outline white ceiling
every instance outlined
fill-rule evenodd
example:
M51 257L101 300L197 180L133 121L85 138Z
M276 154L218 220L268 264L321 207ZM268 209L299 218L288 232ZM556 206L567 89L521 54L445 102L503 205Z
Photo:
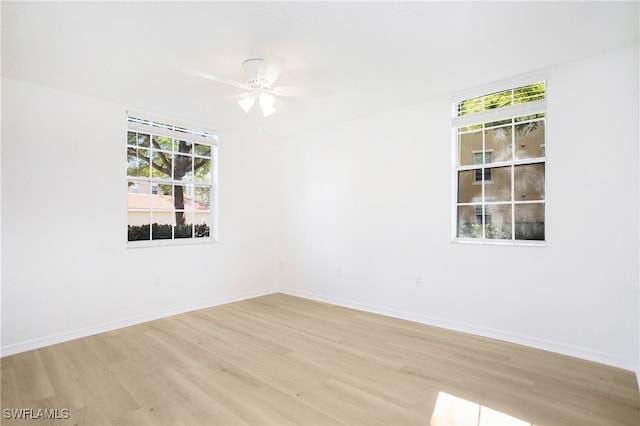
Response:
M568 62L636 42L639 35L638 2L359 2L43 2L2 2L2 75L120 103L128 106L201 123L221 131L236 130L255 131L261 125L270 135L285 136L335 122L414 103L502 79ZM281 55L287 62L277 85L313 86L334 89L335 96L328 99L284 99L286 108L267 118L245 114L229 97L240 92L236 88L195 77L184 71L189 69L242 80L241 64L246 58Z

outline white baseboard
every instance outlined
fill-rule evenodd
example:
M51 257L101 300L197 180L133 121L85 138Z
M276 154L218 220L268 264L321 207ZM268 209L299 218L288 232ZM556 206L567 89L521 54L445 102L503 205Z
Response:
M499 330L449 321L414 313L400 311L338 298L329 297L311 292L281 288L280 292L286 294L364 311L416 322L428 325L508 342L595 362L635 372L637 381L640 377L639 367L635 362L579 347L518 334L506 332Z
M36 339L29 340L0 347L0 356L7 356L92 335L188 312L279 292L290 295L392 317L416 322L424 324L518 344L600 363L634 372L640 387L640 367L632 361L578 347L565 344L502 331L449 321L414 313L400 311L339 298L330 297L310 292L295 289L277 288L268 289L208 300L200 303L178 307L141 316L133 317L124 320L110 322Z
M207 300L196 304L186 305L145 315L133 317L124 320L109 322L89 327L74 330L41 338L29 340L18 343L2 346L0 352L2 357L11 355L88 336L121 328L197 310L270 294L280 292L277 288L253 291L230 296Z

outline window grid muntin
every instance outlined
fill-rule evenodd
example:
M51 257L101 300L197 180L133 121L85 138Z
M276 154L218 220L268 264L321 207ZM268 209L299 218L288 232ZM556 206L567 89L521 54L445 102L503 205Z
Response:
M205 137L210 140L194 140L162 134L158 135L151 129L142 129L138 127L128 129L127 140L127 164L128 170L130 165L129 156L129 149L136 149L135 157L137 162L141 161L137 154L138 150L143 149L147 151L149 160L153 160L153 153L156 152L173 155L170 170L172 176L153 176L153 163L148 161L149 175L132 176L127 172L128 186L140 184L149 186L149 195L151 196L153 186L168 185L172 188L171 195L171 209L154 206L150 198L149 205L142 208L128 207L127 212L149 212L149 235L148 239L127 240L130 245L150 245L157 241L173 241L177 239L179 243L185 243L184 239L176 235L176 212L185 212L185 225L190 225L191 233L187 240L215 241L217 222L215 216L217 209L216 185L217 165L217 139L213 134L199 131L192 131L179 127L152 122L155 128L174 130L192 135ZM176 186L191 187L194 194L191 207L187 204L181 209L175 207ZM176 154L182 155L190 159L190 169L185 174L185 180L177 180L174 175ZM204 188L209 192L209 209L196 208L195 187ZM170 238L160 239L154 237L153 223L162 224L169 221L171 232ZM204 179L196 179L194 167L198 159L209 160L209 172ZM155 136L171 140L171 147L154 145L153 140ZM209 227L208 236L197 236L196 226L204 223ZM181 140L191 145L189 152L180 152L178 145ZM169 213L172 220L164 221L153 219L164 213ZM149 123L150 121L129 117L129 123ZM148 147L140 142L140 135L147 136L149 141ZM203 155L195 150L198 145L208 147ZM130 138L133 132L135 138ZM207 217L200 217L203 213ZM188 202L185 193L185 202Z
M457 186L456 211L456 239L462 241L469 241L486 243L498 241L529 244L540 241L546 241L546 231L542 240L534 240L516 239L516 227L517 223L515 213L516 205L533 204L542 204L544 209L546 194L546 168L544 181L543 198L539 200L516 201L515 192L515 167L519 165L537 164L541 163L546 164L546 111L541 111L525 115L506 115L500 118L493 117L492 121L485 123L470 124L456 128L455 136L457 148L456 166L455 175L458 182L460 171L471 170L478 170L478 164L460 165L461 159L461 135L468 134L480 131L482 136L482 153L488 152L486 144L486 131L506 126L504 121L510 121L511 134L510 153L511 159L504 161L489 163L491 169L499 167L510 167L511 201L487 201L486 194L485 168L487 168L486 158L483 154L483 161L480 168L483 177L480 202L459 202L460 193L459 182ZM542 148L542 156L522 159L516 159L516 127L521 125L538 122L543 124L544 128ZM510 240L502 239L487 239L486 207L494 205L511 205L511 236ZM465 206L480 206L483 213L481 227L482 233L480 238L460 236L460 225L459 208ZM459 112L460 106L464 101L457 103ZM542 99L546 99L546 85L545 93ZM546 223L546 216L543 221Z

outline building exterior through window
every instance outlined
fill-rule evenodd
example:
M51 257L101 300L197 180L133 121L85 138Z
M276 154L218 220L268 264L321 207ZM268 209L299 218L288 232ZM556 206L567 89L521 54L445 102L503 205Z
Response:
M459 241L486 242L538 242L545 241L546 87L544 81L457 102L453 122L456 143L455 176L457 193L455 199L455 239Z

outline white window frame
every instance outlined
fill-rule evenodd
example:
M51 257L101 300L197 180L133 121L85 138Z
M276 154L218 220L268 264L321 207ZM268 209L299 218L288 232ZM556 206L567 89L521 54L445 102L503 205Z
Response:
M127 135L131 132L136 132L165 137L202 145L207 145L211 147L211 182L192 182L162 178L131 177L125 171L125 178L128 187L132 181L136 186L140 183L151 185L149 192L152 192L151 187L159 185L176 184L193 185L210 188L210 205L208 217L209 227L209 236L199 237L174 238L172 229L172 239L155 239L131 241L126 238L128 248L206 244L218 242L218 137L215 131L206 129L201 126L186 124L181 120L157 116L142 112L127 111ZM198 221L194 212L193 221L194 226L202 223ZM127 224L129 224L129 211L135 211L127 206ZM201 158L195 153L191 153L194 159ZM150 213L154 210L149 206ZM171 225L175 225L175 219ZM175 208L171 211L175 213Z
M458 116L458 105L465 100L477 98L499 92L511 90L539 82L545 82L545 94L549 93L545 75L536 75L458 94L452 98L452 168L453 172L452 185L452 223L451 230L452 242L461 243L503 245L546 246L548 236L546 232L547 216L546 199L531 201L518 201L515 196L514 173L514 167L518 165L541 163L547 165L546 134L546 124L547 98L530 102L492 109L466 115ZM493 239L484 237L484 213L483 217L483 238L470 238L458 237L458 207L464 205L474 205L478 202L458 203L458 177L460 171L476 169L478 164L466 166L459 166L459 129L469 126L478 125L544 113L545 133L545 142L541 145L543 156L532 159L517 160L512 153L512 160L491 163L490 168L511 166L511 200L507 202L496 202L489 200L485 200L480 204L482 211L486 213L485 207L495 205L510 205L512 216L512 232L511 239ZM545 207L545 231L544 240L520 240L515 238L515 205L541 202ZM490 151L484 146L484 135L482 150L474 150L473 153ZM544 183L544 192L546 195L546 177ZM486 164L482 164L483 176ZM482 196L485 197L483 185Z

